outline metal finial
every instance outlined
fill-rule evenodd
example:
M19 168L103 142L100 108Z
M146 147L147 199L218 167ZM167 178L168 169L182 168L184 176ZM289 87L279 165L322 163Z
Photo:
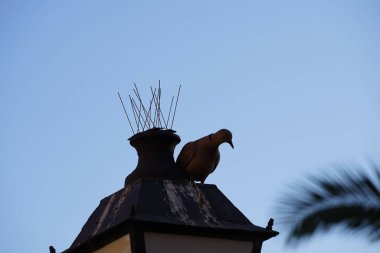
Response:
M270 218L266 227L267 230L272 230L273 225L274 223L274 219L272 218Z
M50 253L56 253L56 251L54 247L53 246L49 246L49 249Z

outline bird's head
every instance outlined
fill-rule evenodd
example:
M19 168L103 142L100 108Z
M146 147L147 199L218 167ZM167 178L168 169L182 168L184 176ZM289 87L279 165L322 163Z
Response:
M214 134L215 140L220 144L227 142L226 143L230 144L231 147L234 148L234 146L232 142L232 134L229 130L225 129L222 129L218 131Z

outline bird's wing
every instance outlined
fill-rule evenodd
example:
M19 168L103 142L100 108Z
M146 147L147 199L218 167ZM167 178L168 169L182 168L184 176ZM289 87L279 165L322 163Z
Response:
M192 142L190 142L186 144L185 145L180 152L177 158L176 163L178 165L183 169L186 168L192 159L194 154L194 143Z
M212 171L211 170L210 174L215 171L216 168L220 160L220 154L218 150L215 158L215 160L214 167Z

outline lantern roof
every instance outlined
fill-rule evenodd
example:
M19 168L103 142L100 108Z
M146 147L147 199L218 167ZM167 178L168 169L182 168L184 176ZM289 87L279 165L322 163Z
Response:
M132 146L136 149L139 159L136 169L127 176L123 188L100 201L99 205L91 215L70 247L63 253L87 253L92 252L127 234L134 234L137 230L141 232L152 232L220 238L243 241L250 241L260 245L264 241L279 234L272 230L270 224L265 228L254 225L243 215L214 184L198 184L192 181L176 164L173 157L175 146L180 142L180 138L171 130L164 130L155 128L136 134L129 139Z
M99 205L91 215L69 249L64 253L81 252L90 252L128 233L130 226L138 225L140 229L165 233L190 234L252 241L254 237L259 238L263 241L277 235L279 232L257 226L251 223L229 200L214 184L196 184L191 182L151 179L140 179L107 197L100 201Z

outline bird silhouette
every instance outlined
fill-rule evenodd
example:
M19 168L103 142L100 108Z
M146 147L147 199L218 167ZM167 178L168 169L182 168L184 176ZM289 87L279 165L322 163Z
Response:
M176 163L180 168L184 170L193 181L199 181L203 184L208 175L212 173L216 168L219 162L220 158L220 154L218 148L222 143L226 143L230 144L233 149L234 147L232 141L232 134L229 130L225 129L221 129L215 133L209 135L192 142L185 144L177 158Z

